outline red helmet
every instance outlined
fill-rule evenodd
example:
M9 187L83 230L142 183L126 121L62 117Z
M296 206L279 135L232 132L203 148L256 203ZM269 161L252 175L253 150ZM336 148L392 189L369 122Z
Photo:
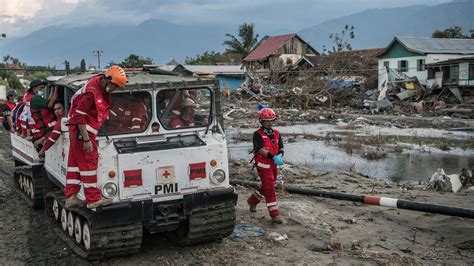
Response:
M259 113L259 119L262 120L272 120L272 121L276 119L277 117L274 111L270 108L263 108Z

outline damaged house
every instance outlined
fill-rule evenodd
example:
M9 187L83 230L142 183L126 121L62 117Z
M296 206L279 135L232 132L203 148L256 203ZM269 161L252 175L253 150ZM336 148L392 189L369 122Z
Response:
M474 56L474 39L449 39L437 38L415 37L395 37L385 49L382 53L378 55L378 64L379 90L382 89L384 83L387 82L387 77L391 69L406 77L415 77L421 85L427 86L428 72L425 65L429 64L438 63L442 61Z
M451 87L462 88L467 87L474 88L474 56L470 57L454 59L428 64L426 66L428 72L427 83L427 87L432 88L438 87L439 88L453 88Z
M246 70L256 72L260 74L267 75L275 71L283 71L294 65L298 60L304 56L314 56L319 54L313 47L296 34L288 34L282 35L265 37L255 49L243 59L243 65Z

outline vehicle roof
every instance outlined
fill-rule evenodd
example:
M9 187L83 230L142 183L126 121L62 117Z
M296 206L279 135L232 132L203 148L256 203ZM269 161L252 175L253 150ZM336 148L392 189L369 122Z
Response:
M161 87L172 88L183 88L191 86L200 86L213 84L214 85L218 85L217 81L214 79L189 76L180 76L172 74L156 74L146 71L127 73L128 81L125 86L125 90L133 90L156 89ZM63 77L56 81L56 85L66 86L76 90L86 83L91 77L101 74L103 72L85 72L87 73L74 74Z

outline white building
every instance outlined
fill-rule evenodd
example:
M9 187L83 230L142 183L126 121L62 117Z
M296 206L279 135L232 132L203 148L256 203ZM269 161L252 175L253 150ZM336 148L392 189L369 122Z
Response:
M425 67L425 64L431 64L453 59L474 56L474 39L447 39L437 38L415 37L395 37L383 52L378 57L378 83L380 89L387 75L387 67L397 70L410 77L417 77L421 84L426 85L428 77L428 72Z

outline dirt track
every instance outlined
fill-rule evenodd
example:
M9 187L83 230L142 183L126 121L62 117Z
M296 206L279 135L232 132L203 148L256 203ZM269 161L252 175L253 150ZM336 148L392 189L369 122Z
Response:
M107 259L96 263L115 265L136 264L182 264L209 263L213 264L244 263L280 264L287 263L308 264L349 263L378 264L382 263L413 264L439 263L454 264L474 264L474 220L381 207L360 205L342 201L291 195L279 193L279 204L287 223L279 226L272 226L262 204L256 214L250 214L245 200L252 190L238 186L239 199L237 210L237 224L246 223L265 228L266 236L238 238L232 235L222 241L184 248L172 244L160 235L144 236L141 253L128 257ZM0 142L0 164L4 166L0 170L0 264L62 264L85 265L90 264L76 256L71 250L53 231L43 212L31 210L16 191L12 181L13 165L6 135L2 131ZM359 194L371 194L470 208L474 205L474 190L464 190L456 194L424 191L422 185L409 184L399 187L395 185L388 187L381 182L365 178L353 173L320 173L297 167L288 168L288 183L317 189ZM230 164L232 178L251 180L255 177L244 160ZM288 235L288 240L276 241L267 238L271 232ZM342 242L342 250L330 245L333 240Z

